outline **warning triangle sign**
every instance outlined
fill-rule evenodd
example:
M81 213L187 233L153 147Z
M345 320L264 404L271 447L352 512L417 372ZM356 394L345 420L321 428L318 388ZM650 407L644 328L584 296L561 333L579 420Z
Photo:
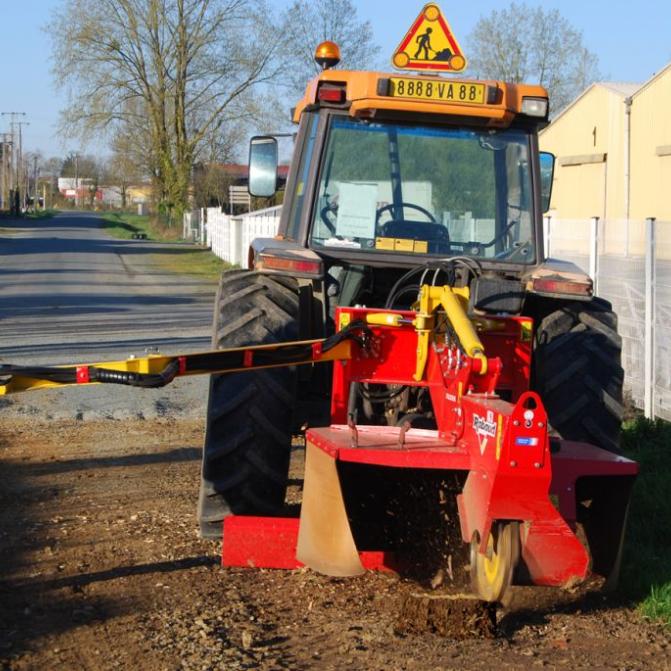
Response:
M458 72L463 71L467 65L467 61L442 12L437 4L429 3L424 7L415 21L394 53L392 61L395 68L402 70L448 71Z

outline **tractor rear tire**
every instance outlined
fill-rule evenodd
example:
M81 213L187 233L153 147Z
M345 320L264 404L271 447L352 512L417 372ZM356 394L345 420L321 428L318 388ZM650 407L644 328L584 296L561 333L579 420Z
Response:
M614 453L619 453L620 431L623 414L622 396L623 374L621 363L621 339L617 332L617 318L609 302L595 297L591 302L575 302L567 303L546 315L537 326L534 347L532 387L540 395L547 410L551 427L562 438L574 441L588 442Z
M272 515L280 512L285 499L292 434L292 416L295 404L296 380L295 368L278 368L211 376L202 466L198 513L201 537L206 538L221 538L223 518L231 514L258 515ZM215 303L213 347L219 349L249 345L270 344L298 339L298 316L299 308L298 285L292 277L270 276L253 271L234 270L223 273Z

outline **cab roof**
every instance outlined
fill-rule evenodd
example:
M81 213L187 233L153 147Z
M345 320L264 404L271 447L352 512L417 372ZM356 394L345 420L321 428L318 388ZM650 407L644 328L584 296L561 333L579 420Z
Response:
M548 99L547 89L537 85L515 84L492 80L477 80L449 78L436 75L426 75L338 70L329 70L324 71L309 83L304 96L295 108L293 122L298 123L303 112L316 106L346 108L353 117L373 118L380 113L409 113L463 117L469 117L486 126L505 128L522 112L523 98ZM436 93L432 99L398 96L398 80L412 81L414 91L418 82L422 82L422 90L426 91L426 84L432 83L431 91ZM458 101L460 86L475 86L481 91L480 86L484 87L484 102ZM317 97L321 87L333 88L339 86L345 89L344 99L340 103L324 102ZM540 125L547 125L547 113L544 118L530 118ZM439 85L443 93L441 100L436 98ZM451 86L452 99L448 99Z

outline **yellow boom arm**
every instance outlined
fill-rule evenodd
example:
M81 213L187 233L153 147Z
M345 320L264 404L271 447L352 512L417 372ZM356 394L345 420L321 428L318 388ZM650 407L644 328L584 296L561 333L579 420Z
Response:
M365 347L369 332L365 325L394 327L412 323L417 333L417 358L414 380L422 380L427 360L430 340L435 330L436 311L443 308L455 334L467 355L481 361L480 374L486 373L487 363L483 346L466 311L469 293L468 288L436 287L425 285L420 289L415 319L404 318L401 314L386 312L371 312L366 315L366 323L351 323L330 338L268 345L262 345L172 356L158 355L102 363L48 367L0 365L0 396L23 391L82 384L110 383L147 388L164 386L179 376L222 373L350 359L353 341Z

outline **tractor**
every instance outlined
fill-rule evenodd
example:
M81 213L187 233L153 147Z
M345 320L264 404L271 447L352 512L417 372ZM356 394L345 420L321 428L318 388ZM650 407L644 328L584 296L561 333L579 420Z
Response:
M293 568L303 565L334 576L355 575L370 567L429 575L454 557L447 545L466 552L473 590L483 601L498 602L513 583L570 587L595 572L612 585L617 580L629 495L638 466L619 454L623 374L616 316L607 302L593 295L592 280L575 265L544 257L542 216L549 206L554 158L538 149L538 131L548 123L548 95L540 86L417 75L337 70L339 50L331 41L318 46L315 59L323 68L292 113L298 128L277 236L252 241L247 268L223 272L215 300L212 352L69 367L0 367L0 393L64 384L113 383L144 387L165 385L179 375L211 374L198 510L201 536L223 540L223 564ZM278 142L272 135L251 138L248 185L253 196L272 197L277 187ZM300 517L286 514L285 501L292 444L305 440L305 477Z
M466 315L477 322L485 340L504 327L499 318L523 320L529 359L508 362L519 370L500 379L494 391L499 398L515 404L526 391L536 392L547 412L551 444L561 445L560 440L592 445L617 455L622 411L621 342L611 304L593 295L591 278L574 264L544 257L542 216L549 206L554 157L538 150L538 131L548 124L548 95L538 86L330 69L339 59L337 46L326 42L316 52L324 71L311 83L292 114L298 130L277 236L254 240L249 253L249 269L223 273L215 305L213 347L225 348L327 337L338 331L337 313L341 308L413 309L423 287L448 286L463 293ZM198 518L203 536L218 536L227 515L276 515L283 507L292 439L301 428L329 425L333 366L281 368L211 377ZM353 384L348 403L358 425L438 429L436 402L424 387L368 380ZM585 477L576 491L577 520L590 527L605 509L622 521L628 498L627 488ZM278 147L274 136L253 137L250 149L250 192L261 197L275 194ZM603 535L614 535L603 522Z

